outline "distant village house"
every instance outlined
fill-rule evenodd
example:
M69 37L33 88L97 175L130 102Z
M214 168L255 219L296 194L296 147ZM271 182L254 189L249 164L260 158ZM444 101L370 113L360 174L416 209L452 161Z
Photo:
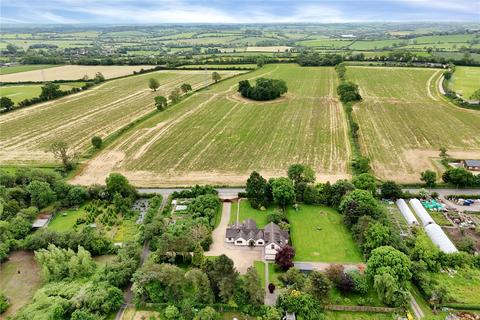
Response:
M462 160L462 164L465 169L473 171L480 171L480 160L472 160L468 159L466 160Z

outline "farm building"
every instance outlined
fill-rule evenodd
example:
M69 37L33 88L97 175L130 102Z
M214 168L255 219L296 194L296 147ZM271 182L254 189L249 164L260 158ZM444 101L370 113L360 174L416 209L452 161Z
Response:
M462 164L465 169L473 171L480 171L480 160L475 160L467 159L462 161Z
M226 242L234 244L236 246L249 246L253 247L257 246L261 246L265 248L265 259L270 260L274 260L277 252L281 247L288 243L289 236L288 232L281 230L279 226L274 223L270 223L265 226L265 229L258 229L256 223L253 219L247 219L242 223L236 223L230 226L226 230Z
M418 221L408 206L404 199L398 199L396 202L396 204L400 211L403 216L407 222L409 226L415 225L419 225Z
M432 241L439 249L445 253L451 253L456 252L458 251L455 246L444 232L440 226L434 223L425 226L425 230L427 234Z
M424 227L430 224L431 224L435 223L431 216L428 213L423 206L419 200L415 198L416 199L411 199L409 202L414 211L421 221Z

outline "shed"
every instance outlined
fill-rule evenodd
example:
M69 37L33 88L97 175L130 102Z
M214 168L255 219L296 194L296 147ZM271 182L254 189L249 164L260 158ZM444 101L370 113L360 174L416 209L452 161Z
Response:
M425 230L427 234L432 241L439 249L445 253L453 253L458 251L456 247L455 246L444 232L440 226L434 223L433 224L426 225Z
M424 227L430 224L435 223L434 221L425 209L419 200L415 198L416 199L411 199L409 202L415 212L421 221Z
M477 171L480 171L480 160L467 159L462 161L463 165L467 170Z
M409 226L415 225L419 225L418 221L408 206L404 199L398 199L396 202L396 204L400 211L403 216L407 222Z
M183 211L187 210L188 206L183 204L179 204L175 206L175 211Z
M314 269L312 264L303 262L294 262L294 267L298 269L303 273L309 273L313 271Z
M39 229L37 228L42 228L48 224L49 220L47 217L47 219L39 218L34 221L32 225L32 228Z

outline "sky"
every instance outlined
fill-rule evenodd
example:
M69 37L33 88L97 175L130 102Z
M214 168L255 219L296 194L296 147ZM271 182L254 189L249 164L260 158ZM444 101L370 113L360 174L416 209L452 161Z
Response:
M444 22L449 21L472 22L480 22L480 0L322 0L206 0L40 0L0 0L0 14L2 23L65 24L151 24L174 23L332 23L359 22L412 22L429 21Z

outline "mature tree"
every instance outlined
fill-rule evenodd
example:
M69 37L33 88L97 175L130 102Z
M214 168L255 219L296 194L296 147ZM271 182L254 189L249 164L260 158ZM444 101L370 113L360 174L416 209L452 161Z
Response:
M368 157L362 156L356 156L352 162L352 167L355 173L359 174L363 173L367 173L370 172L371 169L370 164L370 160Z
M180 100L181 96L181 94L180 89L176 88L174 89L173 89L169 95L169 99L174 103L178 102Z
M358 189L369 191L374 195L376 194L377 185L376 184L376 180L374 176L368 173L363 173L353 177L352 182L354 186Z
M351 270L347 272L350 277L354 283L354 290L356 293L363 294L367 294L367 293L369 289L369 285L365 275L360 273L358 270Z
M277 303L279 308L288 312L294 312L298 318L306 320L314 320L323 319L324 315L322 311L322 307L315 298L311 295L307 293L302 292L295 290L287 291L280 295Z
M451 168L445 171L443 174L442 178L444 182L449 183L455 185L459 187L464 187L473 185L475 178L473 174L467 170L463 168L459 167L455 168Z
M15 45L8 43L10 44L7 44L6 48L9 54L16 54L18 50L18 46L17 48Z
M160 86L160 84L158 80L154 78L150 78L149 81L148 85L151 90L156 91Z
M166 98L163 96L157 96L153 99L155 100L155 105L157 109L157 110L161 111L165 109L167 106L168 105L167 98Z
M103 142L101 137L99 136L93 136L91 140L92 145L97 149L99 149L101 147L102 143Z
M106 179L106 190L112 199L116 193L120 194L123 197L129 197L135 195L136 192L133 186L129 182L126 177L118 173L111 173Z
M398 184L393 181L386 181L382 183L380 188L381 192L381 198L386 199L395 200L401 198L403 193L401 188Z
M308 276L307 280L306 291L319 300L325 300L329 296L329 292L331 288L331 283L325 274L325 273L317 271L312 271Z
M256 61L257 67L261 68L262 67L263 67L266 62L265 58L262 56L261 56L257 58Z
M251 86L247 79L239 82L239 86L238 90L242 95L244 97L259 101L272 100L279 97L288 91L285 81L276 79L258 78L256 82L255 86Z
M303 199L304 203L309 204L314 204L318 202L319 198L319 192L317 188L315 186L311 185L307 185L305 188L305 190L303 192Z
M214 299L212 290L211 289L209 279L207 275L202 271L198 269L192 269L185 274L185 278L190 282L193 289L194 296L196 301L203 304L208 304L212 303Z
M435 172L431 170L426 170L421 173L421 181L425 182L425 185L430 188L436 187L435 186L436 184L437 176L436 172Z
M62 94L62 92L59 85L51 82L47 82L44 86L41 87L41 91L40 98L44 100L48 100L52 99L57 98Z
M73 167L76 156L74 150L71 150L67 143L64 141L57 141L52 143L49 149L50 152L52 152L55 158L61 161L64 167L65 171L71 170Z
M249 267L245 276L244 281L245 290L248 295L249 299L249 303L252 305L257 306L263 305L264 301L265 292L261 284L261 279L258 275L257 271L255 267Z
M295 257L295 252L294 248L288 245L284 245L280 250L279 249L275 257L275 262L281 269L285 271L289 269L294 266L293 261L294 255Z
M287 172L288 176L294 183L296 185L301 182L312 183L315 181L315 172L310 166L302 164L293 164L288 167L288 171Z
M41 267L43 278L46 282L63 280L67 278L76 279L74 278L84 277L92 274L95 268L95 263L92 259L89 252L79 246L77 253L70 249L64 249L58 248L52 244L46 249L41 249L35 252L35 257Z
M0 108L3 108L8 111L14 106L14 102L8 97L1 97L0 100Z
M306 281L307 280L305 276L298 268L292 267L289 269L284 273L280 274L278 278L283 285L289 289L293 289L301 291L303 291L305 287Z
M342 82L337 88L337 93L339 96L341 101L344 103L361 100L361 98L358 87L355 83L346 81L348 82Z
M213 309L212 307L208 306L199 311L199 313L195 316L194 320L220 320L220 314Z
M340 281L337 285L337 288L344 294L351 293L355 288L355 284L351 276L347 273L343 273Z
M192 87L191 85L187 83L183 83L180 88L181 89L183 93L188 93L186 92L192 91Z
M346 180L339 180L337 181L332 185L324 190L328 201L328 205L338 208L340 205L343 197L350 192L355 189L355 186L349 181L345 179Z
M198 268L202 267L203 263L204 263L205 259L204 251L202 247L198 242L195 246L195 247L192 258L192 264L193 266Z
M180 301L183 297L183 287L185 283L184 272L183 270L174 265L168 264L147 264L138 269L133 276L133 283L132 290L138 300L143 298L150 302L160 303L174 301Z
M276 202L284 209L290 204L292 204L295 200L295 190L292 182L289 178L281 177L274 180L272 184L272 192L275 203Z
M450 158L449 157L449 156L447 152L448 151L446 147L442 147L438 150L440 151L439 156L444 159Z
M88 199L89 195L87 189L81 186L74 186L69 189L66 199L69 205L75 206L76 205L80 205L86 201Z
M475 90L473 94L470 97L470 99L476 101L480 100L480 89L476 89L478 90Z
M373 250L367 262L366 274L373 280L376 275L387 273L394 277L397 282L402 285L411 278L412 275L410 271L411 265L410 259L402 252L390 246L383 246Z
M365 215L370 216L375 219L381 218L385 216L385 213L383 209L378 203L377 201L370 192L363 190L357 189L344 196L339 208L344 215L344 220L346 225L350 227L357 223L357 222L360 217Z
M35 180L28 185L26 189L30 196L31 204L37 208L41 209L47 206L51 203L56 200L56 196L55 192L51 189L50 185L46 182Z
M220 79L221 81L221 77L219 73L215 71L212 74L212 79L216 84Z
M265 194L267 186L267 182L257 171L253 171L250 176L247 180L246 186L246 190L247 196L252 207L257 209L263 206L266 207L266 196Z
M215 294L220 297L223 302L228 302L235 292L235 284L238 277L238 273L235 268L232 260L225 255L221 255L213 261L213 263L208 263L206 266L206 271L209 277L212 288Z
M364 232L364 240L361 247L366 257L368 257L371 251L377 248L382 246L393 245L394 239L393 241L392 231L389 227L379 222L374 223L369 225L368 229Z

